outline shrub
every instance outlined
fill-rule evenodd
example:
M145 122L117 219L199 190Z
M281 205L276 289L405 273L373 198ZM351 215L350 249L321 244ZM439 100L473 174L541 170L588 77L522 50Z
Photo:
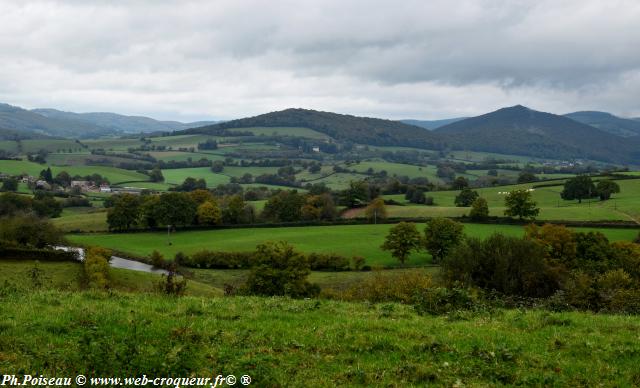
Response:
M187 286L187 279L183 277L179 277L177 273L177 265L174 263L170 263L168 266L168 274L163 274L161 280L157 283L156 288L157 291L163 294L174 296L181 296L185 293Z
M427 288L415 296L413 304L416 311L420 314L425 314L436 315L447 314L455 311L476 309L481 306L480 297L469 288L459 287L447 288L439 287Z
M63 241L62 233L52 223L45 219L40 218L34 215L18 215L8 218L4 218L0 220L0 240L14 242L18 245L24 247L30 247L39 249L58 244Z
M310 284L307 279L310 272L310 266L305 256L294 250L295 249L284 241L260 244L256 249L256 263L252 268L244 288L247 293L257 295L270 296L308 297L317 295L320 291L318 286Z
M354 270L358 271L362 269L365 263L365 258L361 256L353 256L352 259L352 266Z
M368 301L373 303L390 302L398 302L408 304L412 303L416 295L424 290L433 286L432 278L427 274L418 271L404 272L399 274L380 271L374 273L365 280L344 290L327 290L326 294L337 299L352 301Z
M348 271L350 267L349 259L345 257L339 255L333 254L324 254L312 253L307 256L307 260L310 266L310 269L315 271L319 270L336 271Z
M151 254L149 258L150 261L153 267L158 268L165 268L167 265L166 261L165 261L163 256L156 250L154 250Z
M614 258L615 263L638 282L640 282L640 245L624 241L613 242L610 247Z
M256 254L252 252L221 252L205 250L202 250L190 256L181 255L179 264L187 267L198 268L221 269L227 269L246 268L250 267Z
M90 288L101 289L107 289L110 285L110 269L108 261L111 256L111 252L103 248L93 247L87 249L86 252L83 268L87 284Z
M544 297L552 295L560 287L558 275L544 262L544 251L541 246L531 240L504 236L500 234L495 234L484 240L470 238L452 250L442 264L443 277L450 283L458 282L479 287L486 290L494 290L507 295L516 295L530 297Z

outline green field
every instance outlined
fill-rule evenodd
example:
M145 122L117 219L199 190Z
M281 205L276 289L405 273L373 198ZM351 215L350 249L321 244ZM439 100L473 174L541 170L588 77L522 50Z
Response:
M69 240L77 244L102 246L139 256L147 256L154 250L158 250L166 257L171 258L178 252L190 254L203 249L218 251L251 251L257 244L267 241L283 240L289 242L302 252L335 253L349 257L354 256L364 256L368 265L394 266L398 264L388 252L383 251L379 248L392 224L376 225L313 226L280 228L249 228L178 232L171 235L172 245L168 245L166 233L92 234L70 235ZM501 225L465 224L465 232L470 236L485 237L495 232L521 237L523 230L521 226ZM637 236L639 230L629 229L596 229L603 232L612 240L631 240ZM413 254L407 264L412 265L423 265L430 261L427 253L422 252ZM586 231L595 229L579 228ZM418 225L421 230L424 225Z
M52 219L52 223L65 232L84 231L82 232L99 231L107 231L106 212L104 209L88 208L65 208L60 217Z
M76 175L85 176L97 173L108 178L111 184L117 184L122 182L135 181L145 181L149 179L148 176L134 171L126 170L113 167L99 166L82 166L51 166L52 172L54 176L62 171L66 171L72 176ZM25 173L29 175L37 177L44 168L45 170L48 166L28 161L0 160L0 172L6 173L12 175L19 175Z
M576 201L566 201L559 198L563 185L533 189L532 196L541 210L538 218L542 220L593 221L602 221L619 220L640 222L640 180L618 180L622 193L614 194L609 201L601 201L597 199L585 200L581 205ZM434 198L435 206L414 205L410 204L404 199L404 195L390 195L384 197L408 205L406 206L388 206L389 215L395 217L416 217L447 216L453 217L468 214L469 208L455 207L454 200L459 191L433 191L425 194ZM504 193L516 189L530 189L534 184L515 185L475 189L479 195L487 200L490 210L490 215L503 216L504 212ZM361 212L354 212L350 216L358 216Z
M284 386L315 387L338 386L446 386L450 387L527 386L575 387L580 386L637 386L640 382L638 367L640 319L632 316L579 313L551 313L540 310L497 310L493 312L435 317L417 315L411 307L397 304L378 305L329 301L247 297L221 298L184 297L180 298L114 293L44 291L32 293L19 293L0 300L2 338L1 368L5 373L53 376L73 376L77 375L122 377L145 374L152 376L208 377L222 374L249 375L254 386Z
M75 291L83 289L82 282L83 268L81 263L67 262L12 261L0 260L0 285L8 283L14 285L19 289L26 290L33 287L33 283L27 272L37 266L42 272L42 288L52 290ZM111 287L115 290L127 292L154 292L154 287L161 279L160 275L111 267L110 272ZM196 281L191 281L187 290L189 295L212 297L221 295L221 290L206 284Z
M163 175L167 184L182 184L186 178L191 177L197 179L203 179L207 182L207 187L214 187L220 184L224 184L229 183L229 177L224 175L213 173L209 167L199 167L195 168L173 169L166 169L162 170Z

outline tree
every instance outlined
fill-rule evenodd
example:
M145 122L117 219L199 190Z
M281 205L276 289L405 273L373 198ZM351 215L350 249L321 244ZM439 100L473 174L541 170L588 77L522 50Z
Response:
M524 183L528 183L538 181L538 178L534 173L530 172L524 171L519 174L517 182L521 184Z
M112 197L113 206L108 209L107 214L107 223L110 230L119 230L121 231L128 230L137 223L140 215L140 203L141 205L140 197L132 194L123 193Z
M182 184L175 187L174 190L175 191L190 192L199 189L206 189L206 183L204 179L196 179L192 177L187 177Z
M295 191L290 191L282 191L270 198L265 205L262 214L263 218L278 222L291 222L301 220L302 216L301 210L305 203L305 197Z
M532 200L531 192L525 189L511 191L505 198L505 205L506 209L503 213L507 216L513 217L517 216L520 220L528 218L534 219L538 215L540 210L537 206L536 202Z
M222 215L223 223L228 224L238 224L242 223L245 219L245 203L241 195L233 195L225 198L222 205Z
M620 188L618 184L614 181L608 179L604 179L599 181L596 187L596 191L602 201L610 199L612 193L620 193Z
M454 203L459 207L468 207L472 205L472 204L479 196L478 192L465 187L460 193L460 194L455 197Z
M473 201L469 215L471 219L476 220L484 220L488 218L489 214L489 210L487 200L481 197L478 197Z
M164 177L160 168L156 166L150 171L149 175L152 182L162 182L164 181Z
M209 201L215 201L214 197L210 191L203 189L198 189L193 191L189 192L189 196L199 205Z
M334 220L337 216L337 210L330 194L313 195L307 195L305 204L301 207L301 215L304 220Z
M66 171L61 171L61 172L57 174L53 180L53 182L63 187L69 187L71 183L72 178L71 177Z
M346 207L353 208L367 200L368 196L368 186L366 182L362 181L351 181L349 187L341 192L341 201Z
M558 261L566 265L570 268L574 265L573 261L575 260L577 252L577 245L574 233L563 225L545 224L541 227L534 224L530 224L525 229L525 234L526 238L535 241L545 248L545 252L547 257Z
M392 256L400 261L403 266L411 251L420 250L421 241L421 237L414 223L402 222L391 228L380 249L391 251Z
M595 186L592 180L589 176L585 175L580 175L569 179L565 182L563 191L561 193L561 198L567 200L573 200L577 199L580 204L583 199L590 198L596 195L597 193Z
M31 214L26 215L22 214L7 218L3 218L0 224L0 241L7 241L14 242L20 245L38 248L44 248L48 246L57 245L63 241L63 236L62 232L46 219L40 218L35 215Z
M385 204L383 198L379 197L371 202L365 209L365 215L368 220L371 221L377 222L378 219L387 219L387 213Z
M197 211L197 219L199 224L204 225L215 225L220 223L222 218L220 207L218 205L215 201L207 201L198 206Z
M195 218L196 214L197 205L189 195L185 193L179 193L171 192L161 194L154 210L154 217L158 224L163 225L171 225L175 226L188 225L192 224Z
M463 225L459 223L446 218L434 218L427 222L425 230L425 238L424 242L427 250L432 256L434 262L439 263L445 258L450 250L461 241L464 235L463 230Z
M255 263L250 272L245 287L250 294L266 296L276 296L305 297L316 296L319 292L319 287L308 282L307 278L310 273L310 265L307 258L284 241L262 243L256 248Z
M462 190L469 187L469 183L467 179L461 176L459 176L454 180L452 184L452 188L455 190Z
M44 180L48 183L53 183L53 178L51 170L49 166L46 170L42 170L40 173L40 178Z
M215 161L212 163L211 170L212 172L217 173L223 172L224 168L224 162L222 161Z
M2 186L2 191L9 192L9 191L13 192L17 191L18 187L18 182L16 179L9 177L4 180Z

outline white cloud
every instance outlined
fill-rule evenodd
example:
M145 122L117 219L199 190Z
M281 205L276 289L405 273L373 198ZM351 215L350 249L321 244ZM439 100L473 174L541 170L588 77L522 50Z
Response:
M77 111L111 111L176 119L223 118L240 117L293 106L391 118L437 118L476 114L518 103L542 110L559 113L583 109L601 109L624 115L640 116L640 49L640 4L636 1L494 1L359 1L200 1L33 1L0 3L0 101L31 107L51 107Z

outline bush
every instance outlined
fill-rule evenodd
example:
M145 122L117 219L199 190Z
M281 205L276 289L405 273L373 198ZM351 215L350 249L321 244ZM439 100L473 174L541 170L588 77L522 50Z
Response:
M37 260L43 262L78 261L77 252L68 252L59 250L47 249L33 249L8 245L5 243L0 242L0 260Z
M270 242L259 245L256 249L256 263L250 273L244 288L245 292L255 295L272 296L309 297L316 296L320 290L318 286L310 284L307 279L310 272L310 266L305 256L294 250L294 248L285 242Z
M14 242L18 245L24 247L31 247L39 249L59 244L63 241L62 234L52 223L45 219L40 218L34 215L17 215L12 217L0 219L0 240Z
M416 311L420 314L425 314L436 315L447 314L455 311L476 309L483 305L478 294L474 294L473 290L461 287L446 288L442 287L437 287L433 288L426 288L416 295L413 304Z
M545 262L545 252L541 246L530 240L495 234L484 240L469 238L451 251L442 264L443 277L450 283L458 282L479 287L486 290L494 290L507 295L516 295L530 297L545 297L551 295L560 288L559 277Z
M346 271L350 270L350 263L348 258L339 255L333 254L324 254L312 253L306 256L310 266L310 269L316 271L320 270L333 271Z
M177 267L176 263L170 263L168 266L168 274L163 274L161 279L156 285L156 290L161 293L166 295L175 296L181 296L185 293L187 286L187 279L183 277L179 278L177 272Z
M432 279L429 275L415 271L398 274L394 273L377 272L367 277L367 279L344 290L325 290L323 294L332 298L350 301L368 301L373 303L390 302L398 302L408 304L412 303L416 295L424 290L433 286Z
M251 266L255 256L255 253L251 252L222 252L203 250L193 254L189 257L182 254L178 263L183 266L195 268L222 269L228 269L247 268Z
M88 287L96 289L108 289L110 285L110 269L108 261L111 256L111 252L108 249L93 247L86 250L86 253L84 263L84 273Z
M162 255L156 250L154 250L151 254L149 258L150 261L153 267L158 268L165 268L167 267L167 263Z
M352 266L354 270L358 271L362 269L365 263L365 258L361 256L353 256L352 259Z

